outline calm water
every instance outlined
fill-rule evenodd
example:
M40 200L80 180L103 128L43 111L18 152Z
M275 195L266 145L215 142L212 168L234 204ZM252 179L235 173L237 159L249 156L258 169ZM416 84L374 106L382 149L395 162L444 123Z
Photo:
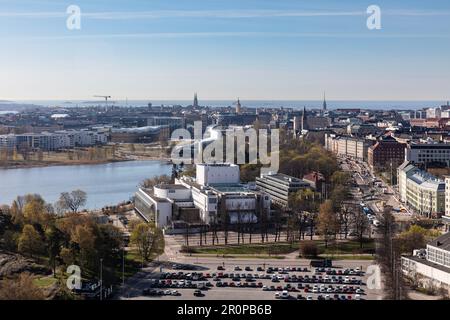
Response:
M113 205L131 198L142 180L158 175L171 173L171 166L159 161L130 161L98 165L60 166L37 168L13 169L0 169L0 204L10 204L19 195L30 193L38 193L48 202L54 203L58 198L61 192L79 189L84 190L88 196L87 208L92 209L102 208L107 205Z

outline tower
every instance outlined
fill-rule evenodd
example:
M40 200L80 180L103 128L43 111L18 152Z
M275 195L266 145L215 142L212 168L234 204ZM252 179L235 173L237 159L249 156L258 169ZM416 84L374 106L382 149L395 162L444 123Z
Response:
M196 108L198 107L198 101L197 92L196 94L195 92L194 97L193 107Z
M304 106L302 115L301 120L301 129L302 131L307 130L307 123L306 110L306 106L305 108Z
M236 104L236 114L240 114L241 112L241 105L239 97Z
M323 107L322 111L324 112L327 111L327 105L325 92L324 91L323 102Z

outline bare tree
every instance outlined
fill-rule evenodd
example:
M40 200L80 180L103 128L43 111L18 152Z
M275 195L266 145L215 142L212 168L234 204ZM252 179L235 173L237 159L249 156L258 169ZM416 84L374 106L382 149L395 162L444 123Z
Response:
M401 253L400 244L395 237L396 233L395 226L396 228L395 220L391 212L392 207L386 206L382 215L379 220L380 224L378 230L381 236L378 238L377 253L377 260L381 267L384 278L385 298L389 300L400 300L408 298L404 282L403 275L401 268Z
M360 244L360 248L364 247L363 246L364 240L364 235L368 229L369 227L369 222L367 216L363 213L361 208L359 207L355 208L351 217L351 223L357 236L357 238Z
M77 213L79 209L85 205L87 201L87 193L81 190L75 190L71 192L70 193L66 192L61 193L60 197L57 203L57 207L67 211L71 211L73 213Z

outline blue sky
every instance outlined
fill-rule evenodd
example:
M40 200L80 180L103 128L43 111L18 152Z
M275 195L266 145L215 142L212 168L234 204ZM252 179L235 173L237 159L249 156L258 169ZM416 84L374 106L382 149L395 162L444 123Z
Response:
M325 89L331 100L450 100L450 4L448 0L427 1L303 0L99 0L77 1L53 0L0 0L0 99L89 99L96 94L110 94L116 99L190 99L196 91L202 99L270 99L303 100L320 99ZM377 4L382 11L382 30L371 30L366 28L367 6ZM81 8L81 30L67 30L66 25L66 8L73 3Z

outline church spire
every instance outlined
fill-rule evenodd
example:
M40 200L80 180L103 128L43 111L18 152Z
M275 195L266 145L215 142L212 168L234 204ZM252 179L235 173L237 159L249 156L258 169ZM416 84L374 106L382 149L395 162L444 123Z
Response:
M323 100L323 110L324 112L327 111L327 105L326 98L326 94L324 91Z
M197 93L194 93L194 98L193 107L196 107L194 108L198 107L198 100Z
M301 131L307 130L307 126L306 111L306 107L304 106L301 119Z

